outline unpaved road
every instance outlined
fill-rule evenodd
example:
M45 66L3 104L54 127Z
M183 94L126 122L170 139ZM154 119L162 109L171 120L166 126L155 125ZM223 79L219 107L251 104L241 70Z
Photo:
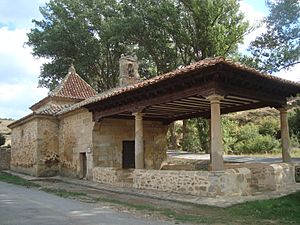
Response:
M173 224L175 223L151 218L145 218L129 213L117 211L108 207L98 204L85 203L69 199L61 198L32 188L30 189L0 182L0 225L58 225L115 225L155 225Z

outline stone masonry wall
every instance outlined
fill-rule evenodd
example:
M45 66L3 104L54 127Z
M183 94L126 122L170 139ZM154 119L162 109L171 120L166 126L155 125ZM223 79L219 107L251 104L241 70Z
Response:
M60 118L59 137L59 148L60 170L61 174L66 176L77 177L81 177L80 153L86 153L87 161L87 177L91 177L92 175L93 162L92 158L93 158L91 150L92 148L92 131L94 126L94 122L92 120L92 113L85 109L80 109L70 114L64 115Z
M26 123L12 129L11 140L12 138L11 151L11 170L26 173L35 176L37 175L37 137L38 139L37 131L37 127L38 119L36 118Z
M0 150L0 170L5 170L10 169L11 153L11 149L9 148L1 147Z
M117 184L118 180L118 175L117 170L116 168L108 167L95 167L93 170L93 181L106 184L115 185Z
M279 190L283 189L287 186L295 183L295 170L294 165L289 164L285 163L273 164L266 164L259 163L255 164L248 164L238 165L232 164L227 167L239 167L241 166L246 167L251 170L251 176L250 183L251 187L254 191Z
M37 176L53 176L58 174L59 170L59 153L58 120L54 118L42 118L38 119L38 127L37 160L38 158Z
M93 132L93 143L94 165L104 167L111 167L122 168L122 147L123 141L134 141L134 120L105 119L95 125ZM159 122L148 121L144 121L144 129L145 151L144 155L145 165L146 169L160 169L162 162L166 160L166 148L167 150L166 135L168 126L163 124Z
M170 192L188 194L199 196L206 196L210 197L221 196L232 196L251 195L250 188L248 181L250 177L250 170L245 168L235 169L237 170L232 169L224 171L213 172L203 171L177 171L155 170L134 170L133 175L133 187L140 189L149 189Z

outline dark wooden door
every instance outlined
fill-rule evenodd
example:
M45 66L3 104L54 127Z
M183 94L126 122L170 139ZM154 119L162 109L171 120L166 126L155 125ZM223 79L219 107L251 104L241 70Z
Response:
M135 142L133 141L123 141L122 159L122 164L124 169L133 168L135 168Z

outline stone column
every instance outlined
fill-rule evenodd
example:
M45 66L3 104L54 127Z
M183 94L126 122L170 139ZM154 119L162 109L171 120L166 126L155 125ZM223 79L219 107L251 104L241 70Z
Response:
M280 112L280 116L281 132L282 153L282 158L283 162L291 162L291 150L289 133L288 120L287 113L287 109L285 108L281 108L277 110L281 111Z
M138 169L143 169L144 167L144 147L143 128L143 114L139 112L137 112L133 114L135 117L135 168Z
M220 106L220 102L223 97L218 95L212 95L207 98L210 102L211 108L211 146L210 144L211 150L211 161L212 171L217 171L224 170L223 149L222 137L221 120Z

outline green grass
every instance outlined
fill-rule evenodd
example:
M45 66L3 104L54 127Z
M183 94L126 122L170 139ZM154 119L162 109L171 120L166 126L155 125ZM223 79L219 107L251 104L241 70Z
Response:
M71 198L78 197L87 196L87 194L80 192L76 192L68 191L64 189L47 188L42 188L39 190L41 190L48 193L54 194L60 197L67 198Z
M235 218L239 218L244 220L246 217L248 221L255 220L253 221L267 220L271 220L276 221L280 224L300 224L300 192L298 192L293 194L279 198L275 199L257 201L249 202L241 204L225 209L225 212Z
M39 187L41 186L35 183L24 179L17 176L12 175L4 172L0 172L0 181L2 181L4 182L13 184L21 186L30 187Z

